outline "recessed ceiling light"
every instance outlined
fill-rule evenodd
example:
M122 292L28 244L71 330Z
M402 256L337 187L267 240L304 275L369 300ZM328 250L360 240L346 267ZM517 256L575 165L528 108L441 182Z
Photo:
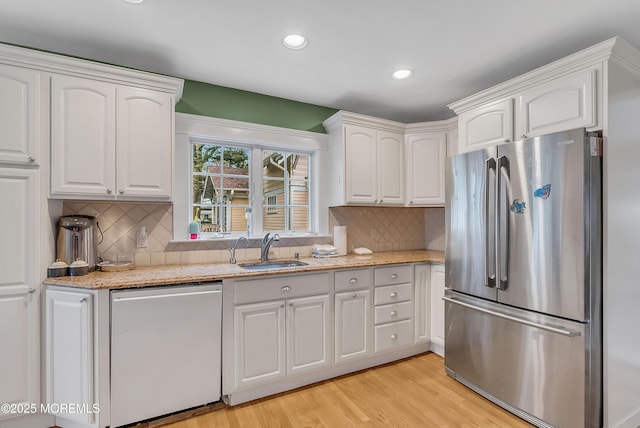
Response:
M283 42L284 46L290 49L298 50L306 47L307 41L305 37L301 35L297 34L292 34L284 37Z
M138 4L143 2L145 0L124 0L125 2L133 4Z
M393 73L392 77L397 80L402 80L410 78L413 74L411 70L405 69L400 69L402 70L398 70Z

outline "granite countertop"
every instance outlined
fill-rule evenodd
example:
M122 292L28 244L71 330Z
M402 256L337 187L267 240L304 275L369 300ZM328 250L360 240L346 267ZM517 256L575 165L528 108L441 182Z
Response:
M382 252L364 256L350 254L346 256L326 258L305 258L300 260L309 265L288 268L248 270L232 264L204 264L170 265L138 267L132 270L117 272L92 272L84 276L48 278L43 283L47 285L57 285L91 289L116 289L196 282L207 282L233 278L309 272L327 270L366 267L392 264L425 262L430 263L444 263L444 252L433 250L414 250L412 251L402 251Z

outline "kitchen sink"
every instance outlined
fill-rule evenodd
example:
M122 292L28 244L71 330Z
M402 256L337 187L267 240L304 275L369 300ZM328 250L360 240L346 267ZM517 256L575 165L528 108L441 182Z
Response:
M308 265L307 263L296 260L267 260L269 261L248 262L242 263L238 263L238 266L245 269L253 270L274 269L289 268Z

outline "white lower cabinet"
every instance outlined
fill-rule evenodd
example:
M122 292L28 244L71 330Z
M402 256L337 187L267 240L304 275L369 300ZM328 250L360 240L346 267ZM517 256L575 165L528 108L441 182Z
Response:
M88 293L63 291L48 289L46 293L46 402L50 405L57 405L63 403L73 403L91 408L95 402L94 397L93 332L92 295ZM72 412L61 411L56 414L67 419L87 424L94 423L94 413L90 411Z
M430 317L431 291L430 287L431 265L425 264L421 264L414 267L414 328L414 339L416 343L422 343L429 342L430 338Z
M431 310L430 325L431 349L440 355L444 355L444 344L445 336L444 319L445 315L443 298L445 289L445 267L441 264L435 264L431 266L430 283L431 293Z
M413 269L411 265L398 265L394 266L384 267L374 269L374 280L375 284L374 295L374 353L393 350L414 344L413 319Z
M299 275L245 280L235 282L233 288L234 300L236 304L233 309L233 375L235 379L233 389L242 389L249 386L264 384L296 374L320 369L331 364L331 328L329 290L329 273L321 274Z
M335 362L337 363L365 357L371 353L371 305L370 290L366 289L362 290L336 293L335 298Z

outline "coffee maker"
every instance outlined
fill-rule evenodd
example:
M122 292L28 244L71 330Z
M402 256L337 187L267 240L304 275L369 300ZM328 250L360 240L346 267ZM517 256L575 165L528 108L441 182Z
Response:
M57 253L56 258L70 265L77 260L82 260L88 263L90 270L95 270L97 262L97 222L95 217L82 215L72 215L59 217L58 224Z

